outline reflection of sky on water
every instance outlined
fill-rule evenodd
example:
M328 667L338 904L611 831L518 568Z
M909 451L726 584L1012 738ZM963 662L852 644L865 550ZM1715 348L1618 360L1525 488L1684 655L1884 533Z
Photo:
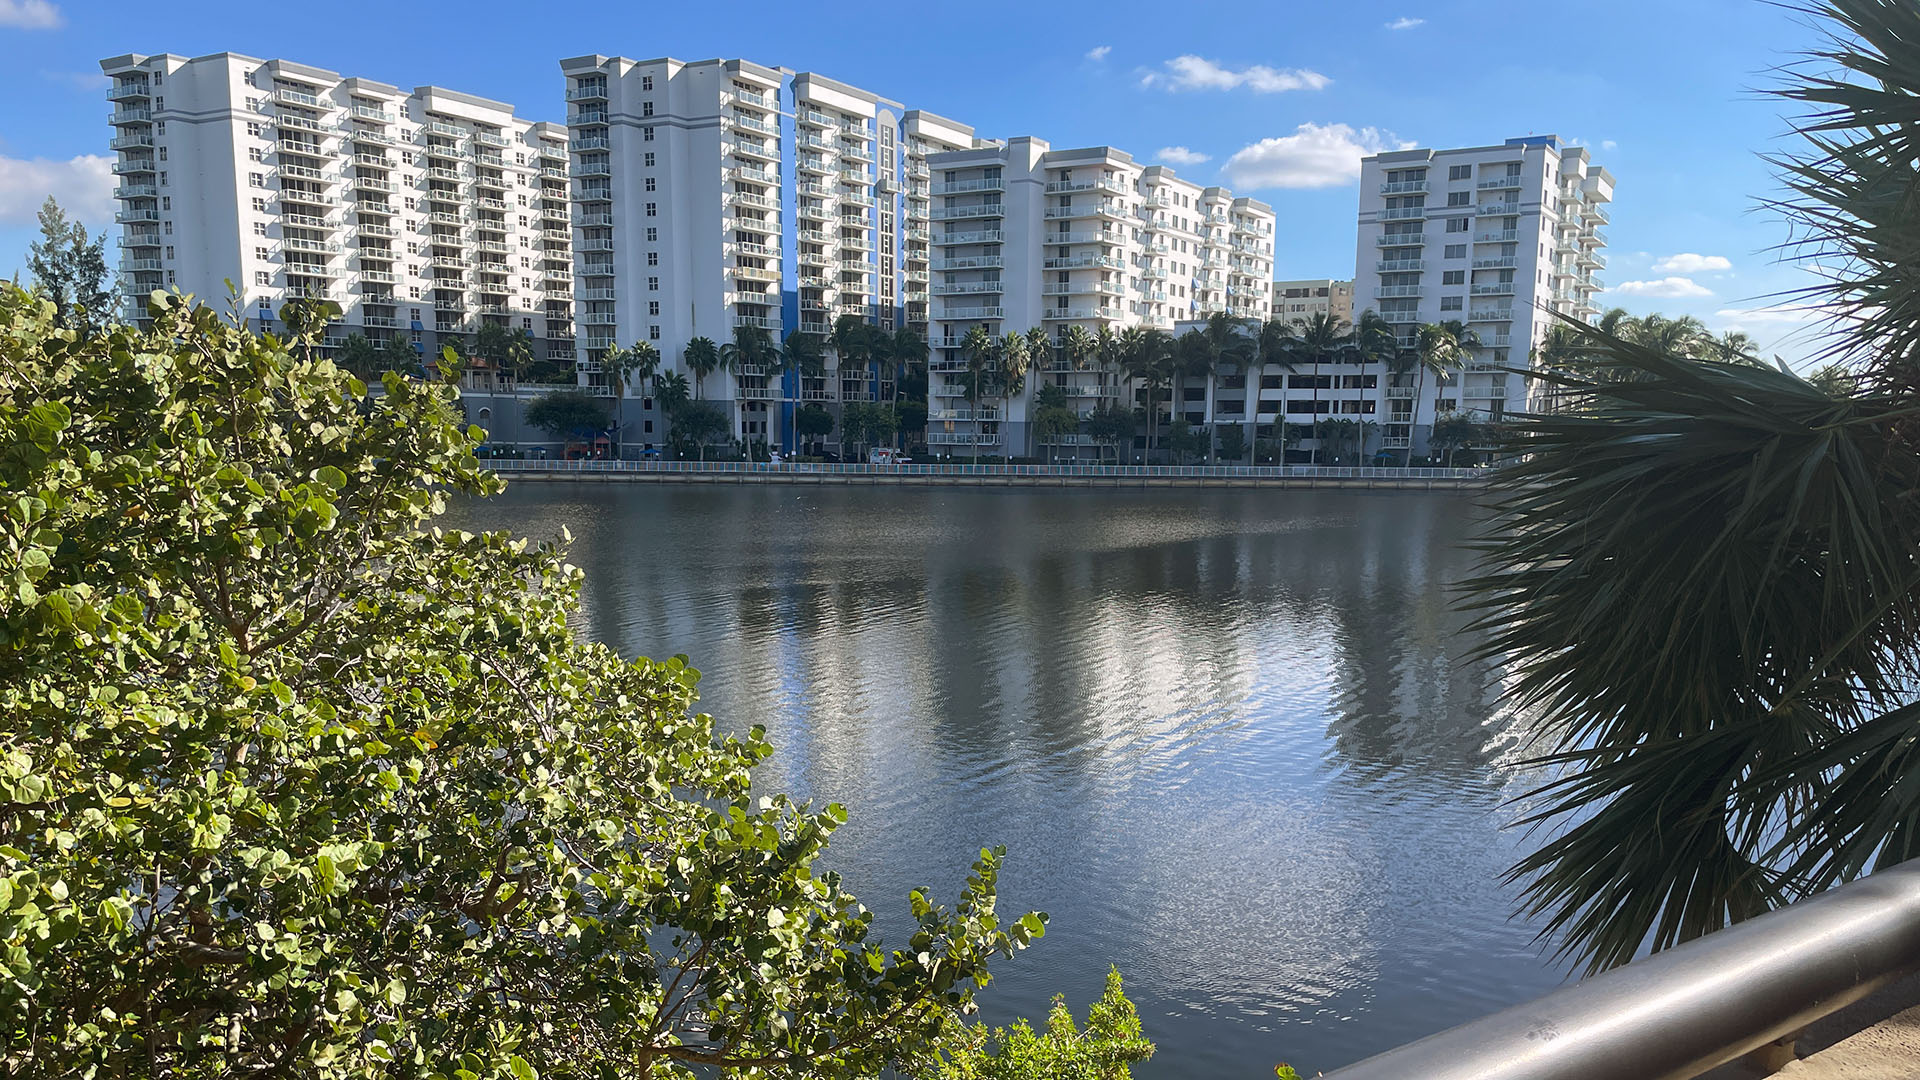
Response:
M853 820L836 836L830 861L888 925L900 925L906 889L926 883L950 898L978 846L1006 843L1003 907L1051 912L1047 939L1004 967L985 1004L989 1019L1041 1014L1054 991L1083 1003L1117 962L1161 1052L1140 1077L1268 1075L1275 1060L1325 1070L1537 993L1559 980L1509 914L1513 892L1498 881L1522 843L1502 802L1517 790L1486 689L1497 673L1456 660L1469 644L1444 589L1465 572L1472 504L1456 497L1327 493L653 487L518 483L503 498L458 510L465 523L542 535L568 525L588 581L583 630L634 654L688 654L703 671L703 706L732 728L765 723L777 748L761 784L847 805Z

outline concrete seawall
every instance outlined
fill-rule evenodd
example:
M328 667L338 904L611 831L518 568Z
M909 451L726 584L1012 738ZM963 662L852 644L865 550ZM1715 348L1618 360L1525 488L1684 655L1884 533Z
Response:
M526 480L573 483L718 484L760 484L850 486L942 486L1143 489L1166 488L1251 488L1400 491L1475 491L1486 487L1484 476L1473 476L1309 475L1272 473L1156 475L1079 475L1073 474L874 471L809 471L802 467L772 471L659 471L635 469L583 469L524 467L497 470L509 482Z

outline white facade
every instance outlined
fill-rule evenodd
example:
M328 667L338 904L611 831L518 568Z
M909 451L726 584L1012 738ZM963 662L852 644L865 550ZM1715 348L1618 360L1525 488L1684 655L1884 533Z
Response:
M1025 137L930 157L933 186L933 263L928 442L933 452L1027 456L1039 451L1028 424L1033 395L1044 382L1063 386L1075 411L1084 416L1105 400L1130 402L1131 397L1112 372L1076 369L1058 354L1035 359L1024 392L1007 400L968 401L968 367L960 342L977 325L996 337L1041 328L1054 343L1072 325L1094 333L1140 327L1172 331L1176 322L1220 312L1262 321L1269 313L1275 217L1265 204L1180 179L1163 166L1143 166L1113 147L1052 150L1041 140ZM1084 436L1069 436L1054 443L1084 442Z
M737 438L791 448L791 413L798 404L888 399L893 395L892 372L878 365L841 369L830 355L824 378L781 377L763 365L736 366L697 381L682 361L688 342L703 337L725 346L742 326L765 331L774 346L795 330L826 336L838 316L854 315L887 329L927 329L928 153L976 144L970 128L821 76L739 60L633 60L595 55L562 60L571 112L584 380L611 394L600 360L608 348L647 340L662 353L661 372L686 372L701 397L725 404ZM637 409L623 442L658 442L664 433L652 408Z
M1272 317L1293 321L1307 320L1316 314L1326 314L1350 324L1354 316L1354 282L1350 280L1326 279L1301 279L1272 282Z
M1584 148L1563 146L1554 135L1506 140L1502 145L1443 150L1417 149L1385 153L1363 159L1360 194L1356 307L1377 311L1410 342L1417 325L1459 320L1475 333L1481 345L1462 373L1447 379L1404 377L1387 389L1386 409L1380 420L1387 450L1422 446L1436 416L1457 412L1491 419L1521 405L1527 387L1499 367L1525 367L1556 312L1586 320L1599 313L1594 297L1602 287L1592 273L1603 267L1605 203L1612 199L1613 176L1590 163Z
M145 294L156 288L178 288L219 306L231 280L250 322L272 327L285 300L310 296L338 301L346 315L327 335L334 343L355 332L380 342L399 334L431 357L449 335L470 335L484 321L524 330L532 337L534 358L572 359L572 256L566 222L565 129L515 118L512 106L432 86L405 92L393 86L286 61L224 53L192 59L170 55L125 55L100 62L110 78L120 222L126 317L145 320Z

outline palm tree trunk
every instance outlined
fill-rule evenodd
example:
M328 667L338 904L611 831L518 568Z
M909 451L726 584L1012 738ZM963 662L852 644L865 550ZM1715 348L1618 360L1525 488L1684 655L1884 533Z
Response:
M1310 464L1318 464L1319 459L1321 422L1318 410L1319 392L1319 383L1321 363L1320 355L1316 352L1314 364L1311 433L1314 438L1315 446L1310 451Z
M1416 372L1416 393L1412 401L1409 423L1408 443L1402 467L1410 468L1414 434L1417 428L1418 413L1422 400L1424 385L1425 365L1423 362Z

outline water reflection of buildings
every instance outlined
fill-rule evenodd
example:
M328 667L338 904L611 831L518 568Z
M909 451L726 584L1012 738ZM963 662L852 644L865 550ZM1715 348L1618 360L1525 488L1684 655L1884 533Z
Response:
M1010 846L1002 907L1049 909L1056 919L1043 948L1004 967L988 1015L1041 1014L1051 993L1092 997L1109 960L1119 961L1165 1052L1199 1070L1234 1073L1275 1048L1327 1067L1352 1056L1352 1017L1372 1007L1368 1028L1390 1046L1527 989L1527 931L1507 925L1498 877L1511 852L1496 811L1506 769L1490 748L1488 669L1456 660L1468 643L1443 587L1462 575L1471 509L1460 499L1226 492L1120 493L755 488L605 489L603 497L552 498L525 484L480 512L521 529L572 526L575 561L587 571L585 628L629 653L688 654L705 673L702 704L731 728L765 723L777 750L760 779L763 788L847 803L852 815L828 859L895 931L905 890L925 884L950 897L982 843ZM1437 1009L1407 1005L1435 977L1452 999Z

